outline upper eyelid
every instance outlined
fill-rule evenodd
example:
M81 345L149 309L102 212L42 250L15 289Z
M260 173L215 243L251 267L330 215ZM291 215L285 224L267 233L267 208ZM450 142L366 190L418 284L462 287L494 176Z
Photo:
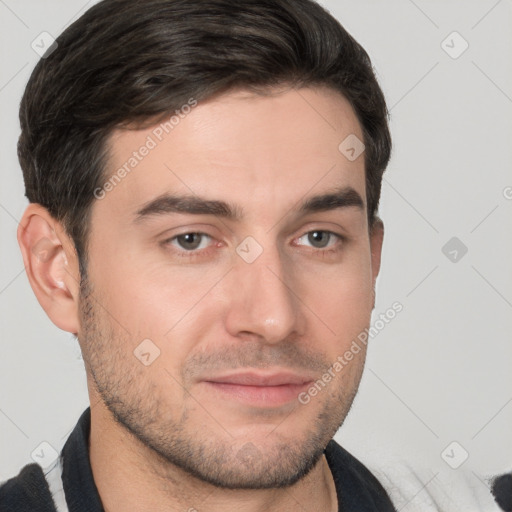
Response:
M301 233L297 235L293 235L293 238L299 237L312 231L322 231L329 232L341 238L347 237L350 230L331 220L321 220L317 219L301 223L303 228L308 227L304 230L294 227L287 232L289 233L283 236L288 240L292 233ZM215 223L202 223L200 222L196 225L187 223L170 229L166 229L165 232L161 232L159 236L172 231L184 230L172 236L167 237L166 240L179 236L192 233L197 233L209 236L213 238L220 238L217 234L222 233L223 229ZM335 227L319 227L318 224L326 224ZM230 230L232 235L234 233ZM209 234L213 232L216 234Z
M211 238L215 238L215 236L204 231L196 230L187 230L167 238L164 241L172 240L184 235L191 234L197 234ZM342 238L345 236L329 229L317 228L313 228L305 231L300 235L293 237L296 238L300 238L310 233L315 232L325 232L336 236Z

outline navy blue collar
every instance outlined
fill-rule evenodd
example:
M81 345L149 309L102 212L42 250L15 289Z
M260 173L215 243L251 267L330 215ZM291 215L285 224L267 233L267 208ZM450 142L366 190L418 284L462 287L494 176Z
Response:
M94 481L89 456L89 439L91 420L90 406L82 414L76 426L70 435L62 450L63 467L62 474L65 495L68 506L69 512L104 512L98 491Z

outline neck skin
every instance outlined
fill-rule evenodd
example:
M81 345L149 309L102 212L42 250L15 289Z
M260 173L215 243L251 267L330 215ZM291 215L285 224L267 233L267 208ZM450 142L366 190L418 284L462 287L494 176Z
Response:
M96 395L91 407L91 429L89 441L90 459L93 475L105 512L141 512L157 510L164 512L200 512L204 510L228 512L290 512L298 510L316 510L324 512L334 512L338 510L336 491L331 472L324 455L307 476L289 488L265 490L229 490L218 488L195 478L160 458L154 451L145 446L129 432L114 421L110 413Z

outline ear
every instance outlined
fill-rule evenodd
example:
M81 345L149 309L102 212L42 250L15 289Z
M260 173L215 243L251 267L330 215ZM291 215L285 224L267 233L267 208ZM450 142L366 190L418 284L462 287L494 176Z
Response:
M17 236L22 254L27 275L31 286L40 304L54 324L66 331L76 334L78 330L78 302L80 277L79 272L78 260L74 245L60 223L53 218L45 208L38 204L31 203L25 211L18 227Z
M374 306L375 304L375 288L376 280L380 270L382 249L384 233L384 226L382 220L377 217L374 221L370 229L370 244L371 256L372 278L374 293Z

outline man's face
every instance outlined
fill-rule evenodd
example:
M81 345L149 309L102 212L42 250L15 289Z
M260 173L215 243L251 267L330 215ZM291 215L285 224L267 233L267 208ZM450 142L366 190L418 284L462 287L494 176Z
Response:
M235 91L192 108L168 134L157 127L139 131L116 131L111 138L107 179L132 158L130 172L93 205L89 246L88 284L81 293L79 338L93 396L97 391L118 422L159 455L158 461L168 461L215 485L239 488L276 487L293 483L312 468L346 416L356 392L364 363L364 348L328 382L304 405L299 400L349 348L353 339L369 325L381 237L370 236L367 224L364 155L351 162L337 147L351 133L362 139L360 127L349 103L337 93L321 88L283 91L266 97ZM324 202L312 199L334 194Z

